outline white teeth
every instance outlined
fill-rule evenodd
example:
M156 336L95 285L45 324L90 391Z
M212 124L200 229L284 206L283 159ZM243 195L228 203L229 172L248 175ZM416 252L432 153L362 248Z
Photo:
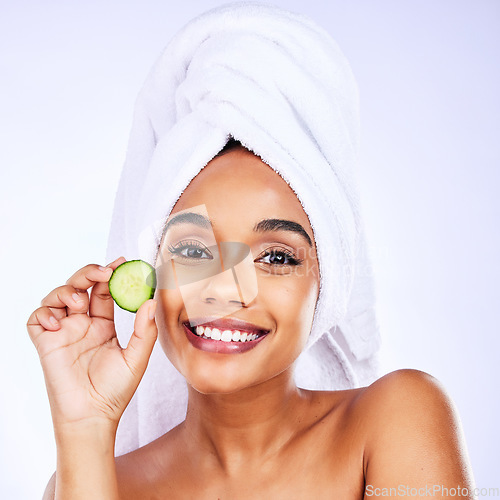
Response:
M226 342L246 342L256 340L259 336L258 334L254 334L246 332L242 332L238 330L226 330L222 331L217 328L212 328L205 326L198 325L193 329L196 335L210 339L223 341Z
M232 339L232 333L230 330L226 330L222 332L221 336L221 340L225 342L230 342Z

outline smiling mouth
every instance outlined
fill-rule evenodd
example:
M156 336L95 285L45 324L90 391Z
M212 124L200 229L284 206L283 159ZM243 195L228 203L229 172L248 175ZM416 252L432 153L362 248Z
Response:
M254 341L270 333L267 331L261 330L256 333L254 332L249 332L242 330L230 329L226 329L200 325L192 327L188 323L184 323L187 328L194 334L203 339L231 343L245 343Z

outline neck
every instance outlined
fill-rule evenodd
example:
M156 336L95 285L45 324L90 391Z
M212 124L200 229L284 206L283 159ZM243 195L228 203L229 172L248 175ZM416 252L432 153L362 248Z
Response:
M291 370L287 370L278 376L261 384L230 394L202 394L189 386L189 396L188 409L184 426L190 442L215 456L219 466L228 472L243 467L247 467L253 462L259 463L276 454L288 443L295 433L302 413L300 407L304 405L306 396L294 383Z

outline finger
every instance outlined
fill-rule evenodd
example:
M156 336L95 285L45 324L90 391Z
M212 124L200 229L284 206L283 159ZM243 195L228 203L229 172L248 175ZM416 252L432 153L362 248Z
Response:
M128 343L127 348L122 351L125 360L131 371L136 377L137 385L145 371L156 340L158 332L155 320L155 314L157 301L152 299L142 304L136 314L134 325L134 331Z
M49 307L49 309L57 320L59 321L68 316L68 312L67 308L55 308Z
M112 274L112 268L108 266L104 267L96 264L90 264L80 269L67 280L66 284L71 286L80 291L86 291L97 283L102 282L107 282Z
M112 273L109 273L107 280L103 282L96 283L92 289L90 297L90 316L95 317L101 317L112 321L114 318L114 303L109 291L108 283ZM113 270L127 260L124 257L120 257L107 266L108 267Z
M65 316L76 313L86 313L88 310L88 304L89 300L86 291L80 291L69 285L63 285L51 291L41 302L41 306L50 308L58 320Z
M114 269L123 263L126 262L126 258L122 256L119 257L106 266L107 267Z
M57 331L61 328L59 321L54 316L48 307L42 307L35 310L30 316L27 323L27 327L28 333L33 343L36 345L36 340L40 335L46 331Z
M46 329L47 323L47 316L51 311L47 308L41 308L34 312L28 321L28 329L31 339L39 354L40 360L52 352L63 347L70 350L65 352L70 352L75 360L82 354L82 346L89 351L92 346L92 339L87 339L89 331L90 321L87 315L82 314L76 315L70 320L66 318L59 322L59 326L56 330L52 329ZM85 347L89 344L89 348Z

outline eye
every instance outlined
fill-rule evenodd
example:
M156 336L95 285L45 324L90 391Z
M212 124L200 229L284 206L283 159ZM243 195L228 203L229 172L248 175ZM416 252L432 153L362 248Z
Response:
M168 246L168 250L173 254L188 260L202 260L213 259L212 255L206 247L194 241L179 242L176 246Z
M296 266L301 264L304 260L296 258L293 254L286 250L277 248L273 248L265 251L264 255L256 260L272 266Z

